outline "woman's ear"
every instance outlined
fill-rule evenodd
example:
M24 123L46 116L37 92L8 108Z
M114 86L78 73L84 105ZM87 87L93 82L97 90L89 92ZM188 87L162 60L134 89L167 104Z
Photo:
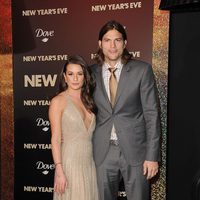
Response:
M67 80L66 75L67 74L63 73L64 79L67 84Z

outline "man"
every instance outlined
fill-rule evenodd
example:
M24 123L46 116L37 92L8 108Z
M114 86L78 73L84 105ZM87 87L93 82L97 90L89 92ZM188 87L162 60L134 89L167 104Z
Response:
M133 60L126 48L127 42L127 37L124 27L119 23L115 21L108 21L101 29L99 33L99 49L97 55L98 64L91 67L96 81L96 88L94 94L94 98L98 109L96 127L93 139L94 157L97 169L97 175L100 198L102 200L113 200L117 199L119 183L122 176L123 177L126 194L128 200L145 200L149 199L149 180L158 173L159 149L160 129L158 109L158 100L155 80L151 66L145 62Z

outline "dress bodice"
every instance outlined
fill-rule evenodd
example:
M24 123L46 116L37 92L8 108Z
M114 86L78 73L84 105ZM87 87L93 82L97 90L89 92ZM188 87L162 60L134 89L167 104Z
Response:
M62 117L62 140L65 141L69 141L69 140L77 138L77 137L86 139L91 140L92 134L94 130L96 122L95 116L92 112L92 118L89 127L87 128L81 115L75 104L74 105L73 101L69 95L66 95L67 100L67 104L63 112Z

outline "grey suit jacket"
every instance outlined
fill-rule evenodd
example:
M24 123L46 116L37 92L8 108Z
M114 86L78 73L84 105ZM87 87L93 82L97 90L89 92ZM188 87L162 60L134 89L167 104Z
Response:
M94 64L91 68L96 81L96 88L94 94L94 99L98 109L96 125L93 137L93 146L94 158L96 165L100 165L104 160L109 148L109 143L112 126L114 124L118 138L120 147L128 163L133 166L141 164L144 160L155 161L159 161L160 151L159 145L160 135L160 125L158 107L158 99L156 85L151 65L141 61L132 60L125 65L123 67L118 85L115 104L113 108L112 108L106 92L102 76L102 67Z

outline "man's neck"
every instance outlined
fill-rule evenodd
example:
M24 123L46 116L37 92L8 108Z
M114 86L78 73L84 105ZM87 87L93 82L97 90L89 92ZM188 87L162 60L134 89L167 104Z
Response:
M119 61L105 61L106 64L109 65L110 68L116 68L117 64L121 62L121 60L117 60Z

